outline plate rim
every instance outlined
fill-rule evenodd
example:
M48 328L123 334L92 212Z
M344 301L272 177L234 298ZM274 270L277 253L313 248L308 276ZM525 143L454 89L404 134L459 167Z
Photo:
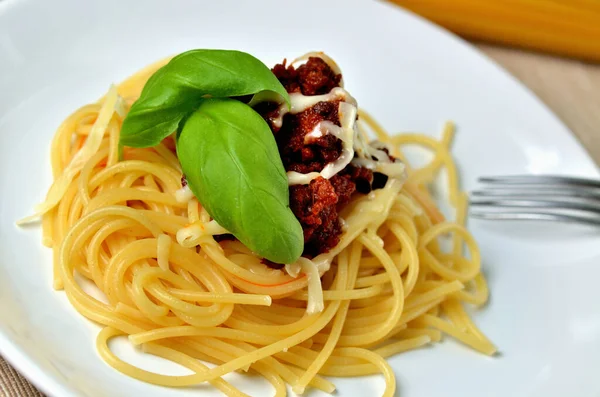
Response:
M378 4L387 8L391 12L403 14L408 18L418 21L429 30L437 31L437 35L452 40L472 55L477 55L481 61L493 66L496 74L501 74L513 82L528 98L533 100L552 122L562 128L581 152L586 156L584 160L596 166L593 172L586 172L584 176L600 176L599 166L594 160L580 139L550 107L527 86L505 68L497 61L467 40L413 12L399 5L382 0L378 0L370 5ZM43 370L33 355L26 352L19 343L15 342L0 328L0 356L16 371L39 391L48 396L67 396L73 394L73 390L61 382L53 375ZM4 18L9 18L11 11L11 6L18 6L21 0L0 0L0 21Z

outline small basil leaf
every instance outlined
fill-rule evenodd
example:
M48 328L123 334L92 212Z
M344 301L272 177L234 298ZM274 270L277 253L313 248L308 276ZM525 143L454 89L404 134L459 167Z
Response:
M300 224L289 207L289 192L287 179L274 137L266 122L249 106L233 99L204 99L198 108L186 121L177 143L177 153L191 190L214 219L258 255L277 263L291 263L298 259L303 250L303 232Z
M148 80L139 98L132 106L122 126L119 144L134 147L149 147L154 146L177 129L181 120L197 108L203 97L227 97L260 94L259 98L268 98L281 103L285 101L289 105L289 96L284 88L267 66L251 55L239 51L200 49L185 52L175 57L166 65L160 69Z

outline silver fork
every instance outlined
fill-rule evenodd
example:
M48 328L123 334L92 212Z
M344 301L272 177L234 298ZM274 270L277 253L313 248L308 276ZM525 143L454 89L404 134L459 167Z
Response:
M484 184L484 189L471 192L471 216L482 219L495 220L528 220L553 221L600 226L600 180L559 176L516 175L512 176L479 177L479 182Z

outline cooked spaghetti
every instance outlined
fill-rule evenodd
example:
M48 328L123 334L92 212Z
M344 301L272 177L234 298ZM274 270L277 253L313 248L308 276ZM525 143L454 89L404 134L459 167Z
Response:
M309 387L332 393L336 387L325 376L351 377L381 373L386 381L385 396L395 394L395 379L386 357L440 341L445 334L488 356L497 350L471 320L465 306L481 306L489 299L477 244L465 228L467 197L459 188L457 171L449 151L455 129L447 123L439 140L416 133L389 135L369 115L360 111L357 126L363 136L374 135L386 145L386 152L406 165L406 176L387 178L383 186L365 194L355 193L338 215L343 228L336 245L313 255L305 255L295 263L270 267L236 239L217 237L227 232L215 222L195 197L182 188L182 172L172 135L153 148L125 148L120 156L118 143L122 122L151 74L165 64L164 60L143 70L107 93L99 102L82 107L64 121L52 141L51 160L54 182L38 212L43 214L43 243L54 251L54 289L63 290L77 311L102 326L96 342L100 355L110 366L136 379L163 386L180 387L208 382L228 396L246 395L222 378L230 372L256 372L272 383L276 396L286 396L286 384L299 394ZM190 375L174 376L152 373L121 360L109 349L108 340L126 334L133 345L140 345L146 353L159 356L191 369ZM440 173L447 178L449 202L455 210L454 220L447 220L437 207L428 189ZM433 153L432 160L423 168L410 168L402 150L405 145L420 145ZM104 298L92 298L76 280L76 274L92 282Z

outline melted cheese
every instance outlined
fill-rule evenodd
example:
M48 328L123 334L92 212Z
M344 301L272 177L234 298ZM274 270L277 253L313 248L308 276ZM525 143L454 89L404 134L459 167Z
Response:
M312 314L322 312L324 308L324 304L323 293L319 270L318 266L312 261L302 256L298 261L302 268L302 272L307 275L308 283L308 291L307 314Z
M339 87L333 88L329 93L321 95L306 96L300 93L293 93L289 94L291 105L289 109L285 103L279 107L276 118L271 120L272 124L278 128L282 128L283 118L287 113L298 114L311 108L320 102L340 101L338 110L340 126L330 121L322 121L317 124L314 129L305 135L304 144L309 144L322 137L331 134L342 141L342 151L337 160L325 165L321 172L302 173L291 171L287 172L288 184L293 185L309 184L313 180L319 177L328 179L340 172L350 163L382 173L391 178L405 179L405 165L397 161L393 161L385 151L386 145L377 141L370 144L364 140L362 134L359 133L356 123L358 109L356 100L344 89L341 82ZM291 65L307 60L311 57L319 57L325 61L336 74L341 74L341 70L334 61L322 52L310 52L294 60Z
M191 190L188 184L175 192L175 197L178 203L186 203L191 200L194 196L193 192Z
M287 113L294 114L300 113L311 108L320 102L324 102L341 101L350 103L356 106L357 102L347 91L340 87L335 87L328 94L308 96L298 93L293 93L289 94L290 102L291 106L288 108L287 104L283 103L278 109L278 117L272 120L273 125L280 129L283 122L283 118Z
M78 151L59 177L50 188L45 201L35 207L35 214L27 217L18 221L17 224L22 224L30 222L54 208L60 202L67 190L71 182L81 170L85 164L93 155L97 153L113 115L119 106L118 102L119 96L116 88L113 84L107 93L96 120L82 148Z
M319 51L320 52L309 52L295 59L291 63L291 65L295 65L301 62L307 61L310 57L314 57L321 58L331 69L335 74L341 75L341 69L334 60L323 52ZM339 83L340 87L344 87L343 75Z
M388 160L390 162L378 161L369 159L359 158L355 158L352 160L352 164L357 166L367 168L375 172L378 172L386 175L389 177L399 179L405 179L406 175L406 168L404 164L400 162L392 162Z
M285 264L285 270L287 274L294 278L296 278L299 276L300 272L302 269L301 265L297 262L296 262L289 264Z
M314 139L315 136L319 137L327 134L331 134L342 141L342 151L339 157L334 161L326 165L321 172L313 172L306 174L290 171L287 173L289 185L307 184L317 177L321 177L328 179L335 175L346 167L351 161L354 156L354 137L358 134L355 130L355 122L358 108L354 105L346 102L340 102L338 110L339 118L341 126L338 126L329 121L321 121L313 131L308 134L312 135L307 139ZM305 143L307 138L305 136Z
M177 242L182 246L188 248L198 245L198 240L203 237L224 234L229 234L230 232L217 223L214 219L205 223L199 221L182 228L177 231L176 236Z

